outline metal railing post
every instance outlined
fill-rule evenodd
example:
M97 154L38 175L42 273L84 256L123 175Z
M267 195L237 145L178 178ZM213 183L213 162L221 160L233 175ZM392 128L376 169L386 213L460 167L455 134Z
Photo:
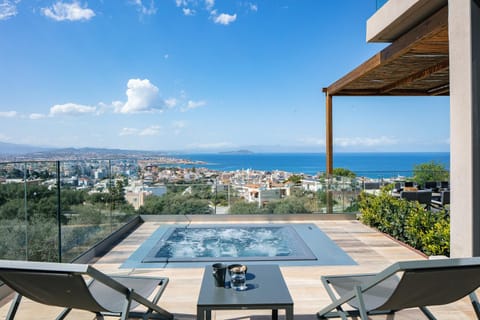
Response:
M115 210L115 203L113 189L114 185L113 184L112 177L111 160L108 160L109 183L109 191L110 207L110 232L111 234L113 231L113 210Z
M57 214L58 234L58 262L62 262L62 248L61 217L61 189L60 182L61 184L60 173L60 161L56 161L57 171Z
M25 223L25 260L28 261L28 214L27 195L27 164L25 161L24 168L24 203Z
M328 214L332 214L333 212L333 190L331 189L332 187L333 175L327 173L327 185L326 204L326 213Z

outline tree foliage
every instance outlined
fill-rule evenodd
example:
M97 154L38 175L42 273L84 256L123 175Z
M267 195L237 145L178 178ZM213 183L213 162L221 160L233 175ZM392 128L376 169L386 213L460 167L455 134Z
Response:
M309 202L303 197L298 197L292 196L279 200L267 202L264 206L259 206L257 202L247 202L244 200L236 202L230 206L229 213L232 214L284 214L307 213L311 213L312 209L308 205ZM311 198L310 201L311 201L315 198Z
M296 185L300 184L303 178L301 175L291 175L286 181L286 182L290 182L296 184Z
M356 174L352 171L348 169L344 168L334 168L333 171L333 175L336 176L352 178L355 178L356 176Z
M447 181L449 178L449 173L443 164L433 161L428 162L420 164L413 166L413 180L419 185L424 185L425 182L430 181Z
M234 203L230 206L229 211L230 214L255 214L262 213L262 211L260 207L259 209L258 203L250 202L250 203L243 200Z
M190 194L174 193L168 193L161 196L156 196L152 195L145 198L143 206L139 209L139 214L171 214L175 215L186 214L209 214L213 211L209 205L211 203L205 199L198 199Z

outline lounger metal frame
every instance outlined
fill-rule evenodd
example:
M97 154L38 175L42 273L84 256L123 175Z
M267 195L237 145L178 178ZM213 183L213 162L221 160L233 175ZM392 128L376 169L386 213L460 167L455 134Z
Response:
M349 317L359 317L363 320L368 320L368 315L379 314L387 314L392 313L405 308L391 308L387 310L382 310L376 309L368 310L365 305L365 293L376 286L380 285L392 277L401 274L397 287L392 289L390 297L385 297L385 302L381 305L395 305L399 300L398 294L392 303L389 299L394 296L396 291L401 284L404 275L411 273L416 273L445 270L457 270L462 273L465 270L474 268L480 272L480 258L475 258L444 259L432 260L423 260L399 262L394 264L377 274L359 274L328 276L322 276L321 279L332 301L329 305L320 310L317 314L318 319L335 318L341 318L345 320ZM476 279L469 288L465 288L464 294L459 294L460 289L455 293L451 293L452 297L447 295L438 300L441 303L433 303L428 305L435 305L447 303L444 300L451 302L468 295L470 299L478 319L480 319L480 305L474 290L480 286L480 281ZM364 278L358 285L353 285L352 290L340 296L337 295L332 284L337 279L344 279L349 277ZM434 315L428 310L426 305L416 305L428 318L432 320L436 319ZM355 298L355 303L354 310L344 310L342 305L351 303ZM437 279L441 282L444 279ZM438 293L432 292L433 295Z

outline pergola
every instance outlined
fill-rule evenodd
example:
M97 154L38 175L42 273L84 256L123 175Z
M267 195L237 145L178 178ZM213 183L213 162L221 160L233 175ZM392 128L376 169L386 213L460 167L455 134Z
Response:
M389 0L371 19L372 33L367 35L372 39L392 42L389 46L325 89L326 97L326 135L327 173L331 175L333 171L332 150L333 143L332 126L332 96L425 96L446 95L450 96L450 181L451 189L450 242L451 256L456 257L480 256L480 0Z
M445 6L394 41L387 47L329 86L323 89L326 95L326 173L330 175L333 173L333 141L332 112L333 96L448 96L450 92L449 67L448 6Z

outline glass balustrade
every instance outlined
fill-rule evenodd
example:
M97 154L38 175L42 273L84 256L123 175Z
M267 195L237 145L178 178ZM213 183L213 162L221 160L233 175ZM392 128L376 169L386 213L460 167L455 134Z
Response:
M287 176L266 172L250 170L229 172L221 172L188 166L167 165L160 166L139 160L92 160L71 161L41 161L0 163L0 259L8 259L42 261L71 261L139 215L248 214L315 214L358 213L358 197L362 191L376 195L383 186L393 184L392 188L409 185L414 175L413 171L357 172L352 177L340 176L329 177L321 173L314 176L296 175ZM448 187L448 172L439 172L434 181L435 187L441 188ZM415 186L419 188L432 187L432 183L424 181Z

